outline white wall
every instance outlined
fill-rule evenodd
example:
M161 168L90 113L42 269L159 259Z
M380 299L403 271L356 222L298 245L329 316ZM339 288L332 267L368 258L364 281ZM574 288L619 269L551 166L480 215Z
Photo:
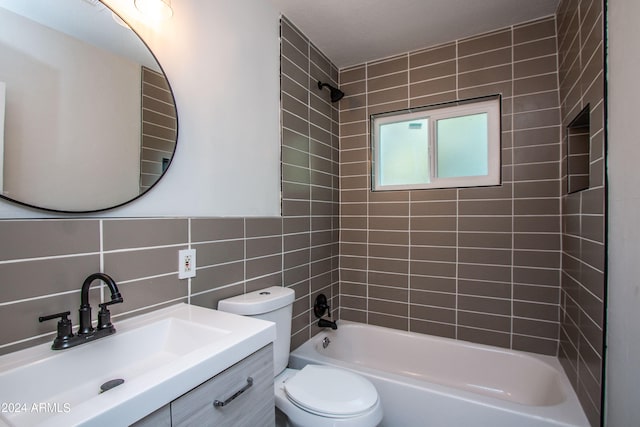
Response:
M640 148L637 105L640 99L640 86L637 81L640 70L640 27L637 22L640 15L640 2L636 0L608 0L608 23L609 49L608 68L608 166L609 188L608 281L607 360L605 393L606 397L606 425L612 427L622 427L638 425L640 418L640 175L638 168L640 157Z
M271 216L280 214L280 187L279 84L279 13L268 1L238 0L182 0L172 2L174 17L158 26L145 26L133 16L131 22L154 52L167 75L175 95L179 121L179 136L175 158L167 174L159 184L137 201L101 215L134 217L159 216ZM55 215L24 209L0 200L0 217L50 217ZM108 4L121 9L126 18L128 11L123 0L108 0Z

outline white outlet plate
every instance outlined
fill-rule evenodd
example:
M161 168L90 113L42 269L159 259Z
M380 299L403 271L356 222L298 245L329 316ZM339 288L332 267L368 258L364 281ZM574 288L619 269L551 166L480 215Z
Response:
M179 279L191 278L196 276L196 249L185 249L179 251L179 258L178 273Z

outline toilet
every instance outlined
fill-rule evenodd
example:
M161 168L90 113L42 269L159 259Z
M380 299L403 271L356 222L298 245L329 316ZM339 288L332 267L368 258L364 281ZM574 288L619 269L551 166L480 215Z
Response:
M362 376L346 370L322 365L308 365L299 370L287 368L290 346L292 307L294 299L294 290L284 287L274 286L268 288L218 301L218 310L258 318L276 323L276 339L273 346L274 352L274 387L277 417L277 425L297 427L375 427L381 422L383 415L382 407L377 391L371 382Z

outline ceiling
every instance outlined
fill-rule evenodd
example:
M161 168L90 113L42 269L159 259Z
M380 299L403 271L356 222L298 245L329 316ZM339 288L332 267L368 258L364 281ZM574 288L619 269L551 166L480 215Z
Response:
M339 69L454 40L528 21L555 13L559 0L271 0L279 10L307 36Z

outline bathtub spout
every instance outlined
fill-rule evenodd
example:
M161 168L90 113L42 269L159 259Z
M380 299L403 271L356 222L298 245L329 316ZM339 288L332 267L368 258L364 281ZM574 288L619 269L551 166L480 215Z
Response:
M319 319L318 323L318 327L324 328L329 327L334 330L337 330L337 325L335 321L331 321L324 319Z

